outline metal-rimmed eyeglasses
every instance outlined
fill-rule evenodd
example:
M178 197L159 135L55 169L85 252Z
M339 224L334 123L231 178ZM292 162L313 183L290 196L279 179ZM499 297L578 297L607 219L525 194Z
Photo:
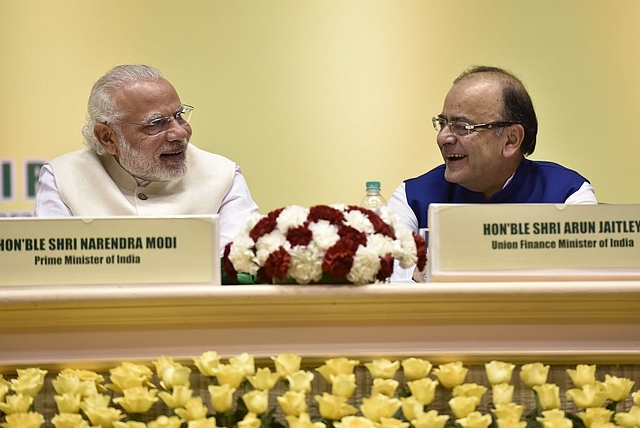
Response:
M156 135L168 130L172 121L175 120L178 124L183 125L188 124L192 113L195 107L183 103L173 116L158 117L144 123L123 121L125 123L142 126L145 132L150 135Z
M432 117L433 128L438 132L440 132L448 125L454 134L461 137L469 135L473 130L480 129L488 129L505 127L517 124L514 122L494 122L478 124L471 124L460 121L448 121L441 117Z

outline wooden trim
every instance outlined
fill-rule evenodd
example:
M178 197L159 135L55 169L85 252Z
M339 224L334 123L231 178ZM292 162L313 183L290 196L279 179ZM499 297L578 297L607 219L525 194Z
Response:
M443 361L455 358L471 363L500 358L523 362L527 361L613 363L640 363L640 281L538 282L383 284L359 286L270 286L148 285L37 287L3 287L0 293L0 370L10 370L18 366L60 367L65 366L99 367L124 360L149 361L163 354L185 362L205 351L214 350L224 357L249 352L259 359L287 352L297 353L310 360L338 356L349 356L361 358L419 356Z

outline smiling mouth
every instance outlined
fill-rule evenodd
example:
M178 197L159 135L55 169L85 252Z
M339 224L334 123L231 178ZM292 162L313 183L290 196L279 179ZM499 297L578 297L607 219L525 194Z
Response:
M461 154L449 154L451 155L446 155L445 157L447 161L458 161L463 159L467 157L467 155Z

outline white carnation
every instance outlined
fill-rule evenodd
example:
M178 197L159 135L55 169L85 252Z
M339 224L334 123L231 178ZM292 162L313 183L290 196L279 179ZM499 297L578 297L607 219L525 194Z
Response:
M324 253L312 242L306 247L298 246L290 251L292 258L290 266L289 265L288 275L294 279L300 284L307 284L312 281L320 281L323 273L321 263Z
M231 245L228 258L231 262L237 272L242 272L253 273L257 271L258 267L253 249L255 242L249 236L243 235L238 235Z
M338 228L334 225L325 220L320 220L317 222L309 224L309 228L313 235L313 241L317 246L321 250L326 250L335 244L339 239Z
M258 265L263 266L266 260L271 253L279 249L281 246L288 250L290 245L283 234L277 229L269 233L260 237L256 243L256 258Z
M359 231L363 232L367 234L371 234L375 232L374 226L366 215L360 211L356 210L352 210L344 214L345 220L345 224L349 225Z
M362 284L374 282L376 276L381 266L380 259L376 251L369 247L360 246L354 256L353 266L346 277L349 281L355 284Z
M295 228L302 225L307 219L309 213L309 209L296 205L291 205L283 209L283 210L279 215L276 221L277 227L282 233L286 233L290 229Z

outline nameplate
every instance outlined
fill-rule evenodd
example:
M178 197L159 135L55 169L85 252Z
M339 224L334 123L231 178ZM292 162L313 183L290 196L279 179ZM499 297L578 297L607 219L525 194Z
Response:
M428 263L427 280L433 281L590 280L640 279L640 205L489 204L482 205L432 204L429 208L429 224Z
M150 284L201 283L220 284L219 215L206 216L126 217L92 218L75 217L63 218L0 218L0 286L99 284Z

